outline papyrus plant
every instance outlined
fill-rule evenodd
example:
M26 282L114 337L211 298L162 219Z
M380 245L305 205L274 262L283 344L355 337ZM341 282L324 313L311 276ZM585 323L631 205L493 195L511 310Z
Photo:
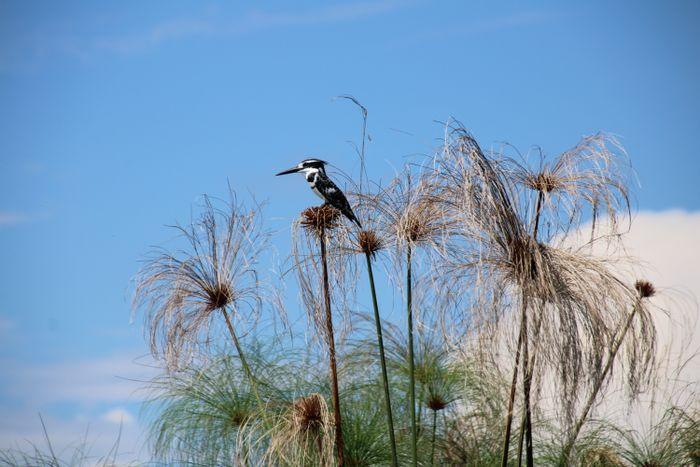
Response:
M497 156L487 156L472 136L462 127L456 126L449 131L444 148L437 160L436 180L440 201L457 223L444 258L444 275L451 284L462 283L478 306L470 310L492 312L493 316L473 317L472 322L507 326L513 322L507 311L517 307L520 315L512 387L515 387L518 365L522 370L527 464L533 464L530 395L530 350L535 331L527 323L533 314L541 324L537 332L537 351L541 367L553 369L565 418L571 422L579 390L594 385L600 374L606 347L617 325L635 300L635 291L616 276L611 259L594 256L580 247L565 245L563 241L544 243L534 238L532 213L544 213L541 199L539 208L531 209L507 162ZM513 405L509 404L505 427L503 461L507 462ZM566 232L569 227L556 225L557 215L547 219L551 232ZM652 351L653 347L648 340L654 335L647 332L639 348ZM639 371L649 371L649 366L629 365ZM641 361L646 360L645 355L638 355Z
M422 249L425 256L430 256L433 249L440 247L446 231L446 218L442 215L439 204L434 201L433 185L423 172L414 173L411 167L407 167L398 174L385 189L381 190L375 198L376 210L379 214L383 227L394 247L396 270L405 270L405 281L408 361L409 371L409 383L408 394L411 425L411 447L412 465L417 465L417 447L418 429L416 415L415 375L413 334L414 328L414 279L413 275L415 258L418 249Z
M332 296L342 296L347 285L343 280L343 273L337 268L342 268L343 258L338 251L340 242L336 237L336 232L340 232L341 212L327 204L317 207L306 208L302 213L300 219L295 225L295 238L293 255L302 298L315 329L320 331L320 335L328 353L330 372L330 383L333 402L333 416L335 435L335 447L338 466L344 465L344 449L338 375L337 355L332 310ZM333 287L330 286L329 260L335 265ZM329 242L334 250L329 252ZM319 247L315 248L316 243Z
M163 248L156 249L145 261L137 277L133 304L135 309L143 309L152 352L157 357L162 357L169 368L176 369L181 363L190 361L200 345L208 345L212 337L210 331L212 324L222 318L253 389L257 393L255 378L239 340L238 327L254 321L265 301L267 288L261 280L257 270L259 257L268 244L269 232L262 228L259 204L248 208L231 193L229 201L218 204L206 195L201 211L189 224L174 226L182 247L173 251Z

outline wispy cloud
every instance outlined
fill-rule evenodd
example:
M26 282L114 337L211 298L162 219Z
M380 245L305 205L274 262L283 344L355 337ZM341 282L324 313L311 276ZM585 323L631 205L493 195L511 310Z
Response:
M413 31L406 35L399 37L387 47L391 48L404 47L414 44L428 41L443 40L459 37L483 35L511 29L552 23L569 15L560 11L527 10L498 16L477 16L465 18L460 17L446 21L437 27L431 25L421 30Z
M199 37L226 37L249 34L256 32L276 28L317 25L358 20L390 12L408 3L395 0L384 0L376 2L361 2L345 4L329 5L317 8L293 11L282 11L252 10L240 16L223 18L212 14L199 18L171 19L155 25L146 31L129 35L98 39L95 44L97 49L119 52L131 52L150 48L168 41Z
M120 423L99 417L91 418L80 415L69 418L58 417L45 413L41 414L52 448L60 458L70 458L72 453L79 451L85 453L94 464L86 463L80 465L104 465L96 461L116 450L116 465L144 465L149 458L148 447L145 442L145 429L134 421ZM35 447L45 452L49 450L39 415L36 411L32 412L11 409L3 411L3 423L0 427L0 449L15 449L32 452ZM72 465L67 462L60 465Z
M549 22L562 17L562 13L556 12L532 11L525 11L506 16L489 18L483 18L470 22L459 28L455 28L454 32L460 32L470 34L478 34L507 29L522 26L532 25Z
M10 319L0 315L0 336L3 336L14 328L15 323L11 320Z
M17 212L0 212L0 228L3 227L12 226L27 222L32 219L28 214Z
M70 361L41 365L32 365L21 362L11 361L2 362L5 373L12 375L12 381L0 382L0 395L23 399L27 404L37 406L68 402L81 404L110 403L138 400L136 393L144 381L155 373L150 359L137 360L128 355L115 355L100 358Z
M116 33L112 35L79 34L46 35L43 31L30 31L19 37L12 37L11 45L0 49L0 69L12 69L21 59L35 67L38 60L53 56L70 56L80 59L87 59L97 54L111 53L126 54L150 50L169 42L199 38L223 38L241 36L271 29L329 24L356 21L388 13L415 3L413 0L380 0L326 5L319 7L281 11L260 9L250 10L242 14L223 12L219 9L202 11L199 15L169 18L136 31Z
M86 437L86 430L94 452L103 455L108 452L117 439L121 437L120 452L126 452L126 459L134 459L143 447L143 427L137 421L130 407L138 407L146 394L139 392L156 371L149 358L136 358L126 353L106 357L41 364L5 360L0 362L0 367L6 377L0 380L0 410L4 414L0 421L0 448L13 447L24 440L44 447L44 436L37 413L41 413L46 423L51 441L59 448L74 444Z

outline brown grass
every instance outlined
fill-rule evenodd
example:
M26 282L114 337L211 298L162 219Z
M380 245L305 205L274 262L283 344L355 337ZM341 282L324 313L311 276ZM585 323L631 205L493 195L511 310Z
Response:
M277 423L272 428L270 432L270 442L265 456L271 465L331 465L333 457L333 435L334 431L332 417L322 394L314 393L307 396L299 397L293 401Z

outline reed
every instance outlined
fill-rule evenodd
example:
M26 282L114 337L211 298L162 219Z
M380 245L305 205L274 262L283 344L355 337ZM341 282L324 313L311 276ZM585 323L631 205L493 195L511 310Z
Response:
M174 252L161 248L155 250L146 260L136 279L133 308L144 310L153 355L164 359L168 367L174 370L193 359L199 347L209 345L211 324L219 312L224 319L225 324L254 392L257 394L256 381L239 340L234 322L253 322L266 299L267 285L262 282L257 271L258 257L267 246L270 234L262 228L259 204L249 208L237 201L236 194L230 191L230 199L219 208L211 197L206 196L199 216L185 226L173 226L185 248Z
M406 167L402 172L395 177L389 185L376 196L376 208L386 231L394 244L399 268L405 270L405 284L406 324L407 328L409 381L408 393L409 415L411 426L411 453L412 465L417 465L418 422L416 418L415 368L413 335L414 331L414 282L413 271L416 249L431 250L438 246L446 228L438 206L433 201L432 185L423 173L413 174L410 167Z
M569 246L560 238L548 237L549 243L533 237L529 228L542 223L540 217L534 225L527 213L559 212L548 204L545 194L536 196L541 208L529 210L529 198L524 196L511 162L498 154L487 156L472 136L462 126L456 125L448 133L443 151L436 160L436 181L440 203L457 223L443 259L443 276L452 284L462 282L473 291L476 312L485 310L492 315L471 317L471 321L487 327L508 324L510 320L503 320L504 310L512 309L512 303L521 303L518 345L524 355L527 342L532 342L532 326L526 326L528 314L535 311L538 339L536 346L539 361L543 367L552 369L558 377L557 384L565 419L573 424L573 412L579 390L594 385L603 366L604 348L626 308L634 301L634 293L616 276L614 260L596 257L579 247ZM533 458L527 420L531 418L529 405L531 362L522 365L527 460L530 465ZM644 364L653 348L653 333L647 333L639 343L643 351L635 357L635 365L629 365L641 378L650 371L650 365ZM575 223L557 226L557 215L547 216L548 231L559 233L574 230ZM583 219L581 200L570 203L571 211L567 219ZM506 416L502 461L507 462L509 441L507 425L513 412ZM554 177L540 177L537 187L553 191ZM584 184L588 198L598 210L604 203L590 194L591 184Z
M322 289L324 308L325 341L327 346L330 370L331 393L333 402L333 416L335 431L335 445L338 467L344 466L344 449L339 389L335 339L331 306L331 294L329 282L327 242L327 233L338 227L341 215L339 211L329 205L325 204L319 207L308 208L302 212L300 224L307 231L317 239L319 244L322 275Z

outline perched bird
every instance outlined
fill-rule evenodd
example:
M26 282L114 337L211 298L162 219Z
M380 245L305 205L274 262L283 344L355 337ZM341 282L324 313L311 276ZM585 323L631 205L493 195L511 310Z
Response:
M312 158L301 161L297 166L279 173L275 175L277 176L295 173L302 173L309 184L313 192L328 204L337 209L350 220L362 228L362 225L353 212L347 198L331 179L326 175L325 168L326 161L318 159Z

